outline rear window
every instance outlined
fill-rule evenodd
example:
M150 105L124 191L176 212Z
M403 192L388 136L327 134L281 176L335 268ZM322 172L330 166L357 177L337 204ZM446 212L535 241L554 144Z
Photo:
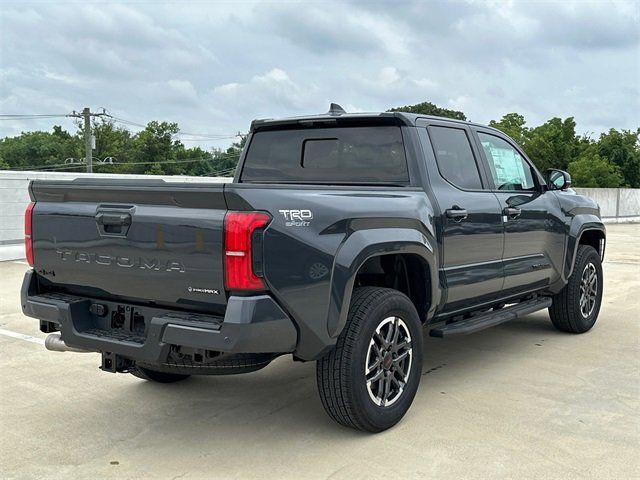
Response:
M409 179L401 131L398 126L368 126L366 127L344 127L291 130L259 131L253 135L245 160L241 178L245 182L358 183L406 183Z

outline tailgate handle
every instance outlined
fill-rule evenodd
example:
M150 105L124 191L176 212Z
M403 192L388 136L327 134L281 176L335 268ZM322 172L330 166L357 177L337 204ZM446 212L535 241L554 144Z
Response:
M127 226L131 224L131 215L128 213L124 214L104 213L100 213L96 216L96 220L98 224L106 226Z
M115 210L108 210L97 211L95 218L98 229L101 236L115 236L122 237L126 236L131 225L132 221L132 216L129 211Z

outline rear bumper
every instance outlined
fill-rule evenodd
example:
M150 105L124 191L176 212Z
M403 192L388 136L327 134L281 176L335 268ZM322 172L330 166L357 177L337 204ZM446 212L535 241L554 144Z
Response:
M21 292L22 308L25 315L39 319L43 331L59 330L63 341L70 346L98 352L109 352L136 361L154 364L166 364L172 351L183 349L225 353L289 353L295 350L297 339L297 331L292 321L269 295L245 297L230 296L224 317L178 312L160 308L139 306L55 293L37 294L36 276L32 270L25 275ZM123 312L123 326L118 328L113 328L112 312L118 312L118 306ZM100 316L91 311L91 305L96 303L106 306L106 315Z

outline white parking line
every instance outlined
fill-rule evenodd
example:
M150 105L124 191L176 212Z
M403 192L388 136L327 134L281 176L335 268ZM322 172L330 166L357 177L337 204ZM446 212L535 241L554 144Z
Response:
M34 343L41 345L44 345L44 339L34 337L29 335L23 334L0 328L0 334L5 336L22 340Z

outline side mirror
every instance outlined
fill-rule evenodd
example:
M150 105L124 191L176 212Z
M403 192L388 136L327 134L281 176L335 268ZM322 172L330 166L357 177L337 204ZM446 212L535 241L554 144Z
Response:
M547 182L547 187L551 190L566 190L570 188L571 184L571 178L570 174L565 171L556 169L548 169L546 178Z

